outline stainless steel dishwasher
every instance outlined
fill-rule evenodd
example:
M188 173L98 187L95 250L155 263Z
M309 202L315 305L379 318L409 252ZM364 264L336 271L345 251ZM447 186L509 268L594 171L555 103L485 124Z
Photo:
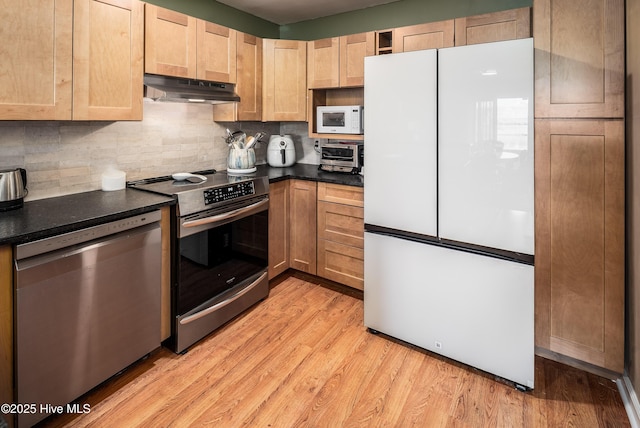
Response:
M45 405L62 405L67 412L67 404L160 346L161 234L159 223L161 212L156 211L118 221L16 246L15 276L16 280L16 403L33 404L34 411L18 415L18 426L30 426L48 416L52 412Z

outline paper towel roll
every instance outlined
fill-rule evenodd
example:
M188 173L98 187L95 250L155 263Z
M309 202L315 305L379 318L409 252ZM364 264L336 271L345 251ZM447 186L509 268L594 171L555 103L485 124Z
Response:
M107 170L102 175L102 191L108 191L121 190L125 188L126 180L126 175L124 171L116 170Z

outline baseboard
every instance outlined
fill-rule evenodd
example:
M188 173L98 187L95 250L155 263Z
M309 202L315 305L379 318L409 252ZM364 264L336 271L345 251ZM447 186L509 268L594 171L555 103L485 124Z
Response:
M634 389L630 379L626 372L622 377L616 380L617 385L629 419L630 423L633 428L640 428L640 403Z

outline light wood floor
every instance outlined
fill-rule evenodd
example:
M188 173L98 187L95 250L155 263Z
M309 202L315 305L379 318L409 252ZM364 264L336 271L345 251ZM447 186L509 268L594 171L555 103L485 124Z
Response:
M315 283L306 277L290 276L274 286L268 299L194 346L183 356L162 348L77 401L91 406L90 413L79 416L63 415L47 419L40 425L50 427L167 427L205 426L224 427L408 427L622 427L630 425L614 382L541 358L536 359L535 390L524 394L488 375L435 355L367 332L363 325L363 301Z

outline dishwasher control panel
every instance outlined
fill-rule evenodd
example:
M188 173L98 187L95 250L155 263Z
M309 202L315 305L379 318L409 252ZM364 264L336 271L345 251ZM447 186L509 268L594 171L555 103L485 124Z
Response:
M19 260L84 243L121 232L129 230L159 221L161 216L160 211L154 211L147 213L138 215L111 222L58 235L22 244L16 245L15 258Z

